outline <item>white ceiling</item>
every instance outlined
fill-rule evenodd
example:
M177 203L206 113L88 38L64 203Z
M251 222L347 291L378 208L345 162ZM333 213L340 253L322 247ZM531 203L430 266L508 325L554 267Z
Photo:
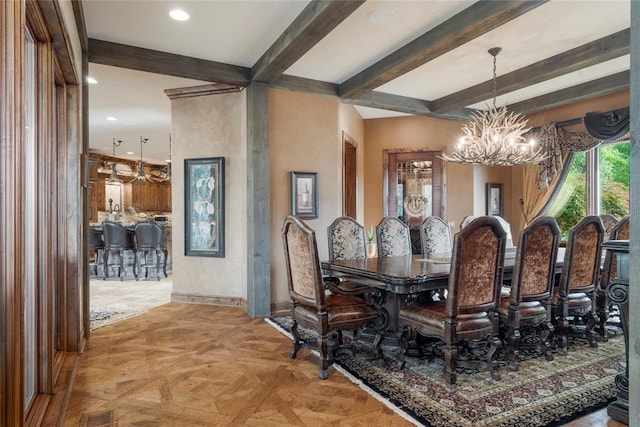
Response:
M246 67L253 66L310 2L306 0L218 1L196 1L162 0L158 1L84 0L83 5L89 38L113 42ZM504 48L497 58L497 72L499 76L561 53L629 27L630 23L630 0L552 0L511 21L470 41L375 89L379 92L426 100L434 100L491 79L493 64L487 50L495 45ZM470 6L474 1L388 1L368 0L288 69L284 74L340 84ZM124 140L123 145L117 149L117 156L125 156L126 151L134 152L133 159L140 157L140 135L150 140L142 149L145 160L161 162L168 158L168 141L170 130L170 103L162 90L208 83L90 63L89 72L99 83L89 87L90 147L111 154L112 138ZM518 102L629 69L629 55L618 58L497 97L499 104ZM387 117L404 114L396 112L356 106L363 118ZM168 11L179 7L191 15L190 21L178 22L169 18ZM466 107L483 108L490 99ZM107 116L117 117L118 121L108 122ZM376 23L381 19L388 19L388 23Z

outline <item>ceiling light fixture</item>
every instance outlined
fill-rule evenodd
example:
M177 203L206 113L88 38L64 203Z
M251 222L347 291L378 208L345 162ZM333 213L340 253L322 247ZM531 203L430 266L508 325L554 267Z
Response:
M174 9L169 12L169 16L173 19L179 21L186 21L190 19L190 18L189 14L184 11L178 9Z
M465 124L462 129L463 134L449 156L443 152L442 159L451 162L471 164L510 166L521 164L539 163L547 157L540 146L536 148L536 139L527 140L523 135L531 129L527 127L528 120L520 114L507 111L506 105L496 108L496 57L502 49L496 46L488 50L489 54L493 56L493 106L486 111L473 113L470 121Z
M112 116L110 116L106 118L106 120L111 121L117 121L117 118Z
M143 138L141 135L140 140L140 159L138 162L138 168L137 173L133 181L146 181L147 179L145 173L144 160L143 162L142 149L144 143L145 145L148 140L148 138Z
M97 84L98 82L95 78L88 76L87 75L86 82L89 84Z
M111 171L110 175L106 180L107 182L112 183L120 183L122 182L117 173L117 169L116 168L117 164L116 162L115 153L116 147L120 146L122 144L122 140L118 140L117 143L114 137L113 139L112 143L113 155L112 153Z

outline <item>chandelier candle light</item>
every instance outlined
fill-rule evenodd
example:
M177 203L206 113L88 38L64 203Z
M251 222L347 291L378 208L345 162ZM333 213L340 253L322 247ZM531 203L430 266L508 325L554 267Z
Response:
M115 157L115 149L122 144L122 140L118 140L117 143L114 137L113 139L113 153L111 167L111 171L110 175L106 180L107 182L116 183L121 183L121 181L117 173Z
M471 164L510 166L521 164L539 163L547 157L541 147L536 147L536 141L532 137L528 142L523 135L531 129L527 125L527 120L522 115L508 111L506 106L496 107L496 57L502 49L496 46L488 51L493 57L493 106L486 111L472 113L471 120L462 127L462 135L450 155L443 153L442 159L451 162Z
M138 163L138 169L137 174L134 180L141 181L146 181L147 179L145 173L144 163L142 155L142 147L148 140L148 138L143 138L141 135L140 140L140 159Z

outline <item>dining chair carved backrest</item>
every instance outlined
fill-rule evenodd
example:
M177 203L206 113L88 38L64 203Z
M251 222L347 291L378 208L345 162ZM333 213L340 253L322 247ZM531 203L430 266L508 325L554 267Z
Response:
M422 254L426 257L444 258L451 257L452 251L451 231L449 225L442 219L436 216L428 216L422 223L420 227Z
M598 330L601 341L607 341L606 324L611 311L616 306L610 302L606 290L608 283L617 278L617 257L607 254L597 291L597 298ZM629 216L627 215L619 220L609 231L609 240L629 240Z
M499 311L501 324L501 333L507 343L508 367L512 370L518 370L517 361L521 342L532 343L549 361L553 359L548 339L554 329L552 321L551 304L555 274L560 230L554 217L543 216L535 219L520 232L509 296L501 298Z
M611 236L610 236L613 229L619 221L618 218L613 215L609 214L601 214L600 217L602 221L605 230L603 238L603 242L610 240Z
M151 267L155 268L156 274L156 279L159 280L160 276L160 268L162 259L162 271L165 277L168 277L166 268L167 268L168 251L167 244L167 233L165 229L154 221L145 221L136 224L135 229L137 256L137 262L138 272L141 273L143 267L145 270L145 278L148 277L148 269ZM155 263L148 262L148 256L154 254L155 256Z
M500 223L507 234L506 241L506 248L514 248L511 228L510 224L503 218L499 216L495 215L494 216ZM476 217L472 215L468 215L462 220L460 227L461 230L465 228L472 220L476 218Z
M475 219L454 236L453 251L448 286L448 295L446 301L423 302L405 306L399 310L398 321L399 340L403 349L400 360L403 360L409 348L408 338L415 335L411 333L412 329L423 336L438 338L444 342L444 376L448 391L454 391L456 380L456 365L467 366L466 362L458 359L457 347L464 344L477 347L483 342L489 347L482 367L490 372L493 379L497 380L501 378L494 369L494 360L497 352L501 347L499 336L499 321L497 312L502 285L506 233L496 218L484 215ZM473 361L476 367L478 361Z
M365 325L377 323L378 312L367 302L359 297L326 292L327 285L322 275L315 231L297 216L290 215L285 218L281 231L283 242L289 294L291 300L292 336L292 347L290 358L296 358L300 347L316 347L320 353L319 377L326 380L328 367L334 362L329 352L328 342L330 333L338 331L339 343L341 345L341 330L354 330L354 342L357 338L357 329ZM301 338L297 328L299 324L307 328L315 330L319 336L316 346L306 342ZM376 345L378 348L382 340L382 331L377 329Z
M119 269L119 275L122 281L125 274L125 251L132 251L134 255L132 260L133 274L137 279L137 272L135 263L136 257L136 249L134 243L134 233L129 231L119 223L111 221L103 221L102 228L105 248L104 249L103 261L105 274L104 279L108 278L108 270L110 265L117 265ZM109 258L115 254L118 256L118 263L109 263Z
M411 243L410 230L408 225L398 218L394 217L384 217L376 227L376 233L378 248L378 257L407 256L412 254L412 247Z
M337 260L360 259L366 257L366 244L364 227L352 218L347 216L337 217L327 229L328 237L329 261Z
M569 232L565 252L562 271L558 285L554 292L553 301L554 317L556 332L559 339L559 353L566 354L568 345L567 336L571 331L568 317L582 317L585 322L585 335L591 347L598 347L592 331L596 323L595 307L596 289L600 275L601 255L601 246L605 230L600 216L585 216Z

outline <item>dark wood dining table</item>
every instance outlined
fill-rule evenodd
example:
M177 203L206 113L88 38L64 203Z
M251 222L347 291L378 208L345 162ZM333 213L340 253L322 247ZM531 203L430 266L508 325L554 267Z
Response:
M450 258L429 258L422 255L326 261L321 263L324 274L381 290L384 295L382 305L386 310L389 316L387 330L387 337L394 336L397 331L397 320L400 309L412 298L418 298L428 292L442 289L447 287L451 265ZM503 276L503 282L506 286L510 285L516 254L516 248L508 248L505 253ZM564 258L565 248L559 248L557 257L556 274L560 274Z

